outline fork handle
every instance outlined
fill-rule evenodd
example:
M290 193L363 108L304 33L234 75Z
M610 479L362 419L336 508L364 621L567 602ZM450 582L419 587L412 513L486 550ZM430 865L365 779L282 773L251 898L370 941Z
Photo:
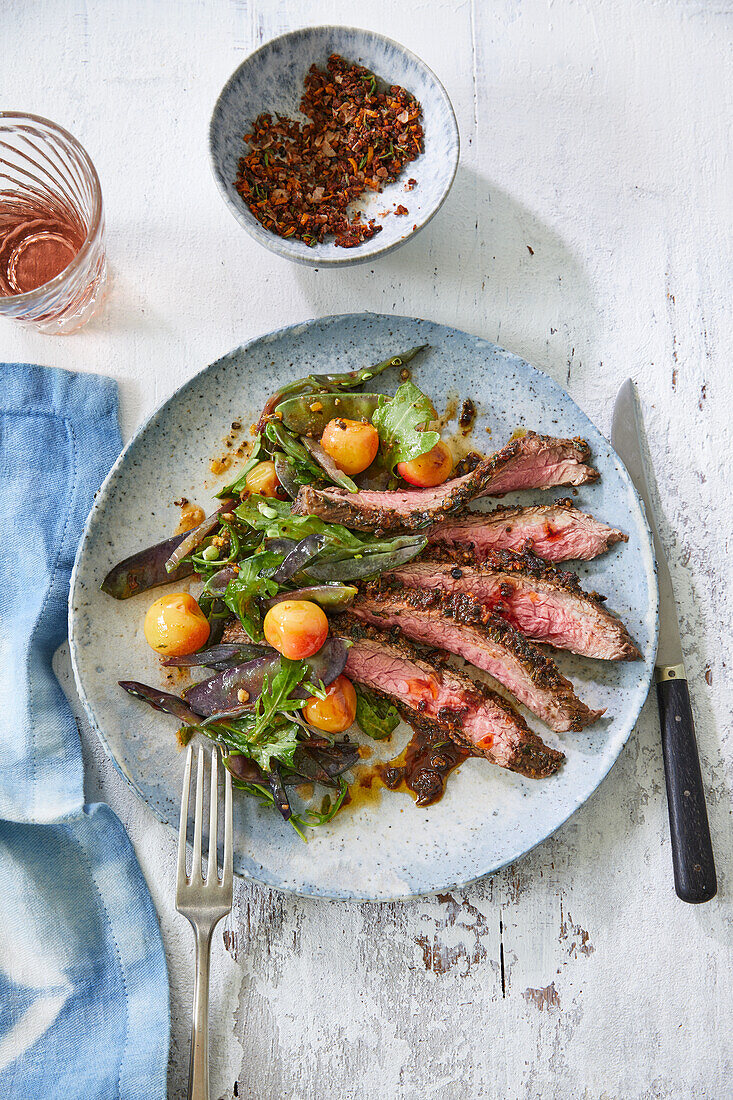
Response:
M195 937L195 974L189 1076L188 1100L209 1100L209 1047L208 1040L210 951L213 928L202 928L194 925Z

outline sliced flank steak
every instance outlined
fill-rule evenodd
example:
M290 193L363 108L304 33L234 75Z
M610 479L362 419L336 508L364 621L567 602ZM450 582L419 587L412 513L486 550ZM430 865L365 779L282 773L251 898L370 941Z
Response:
M397 568L392 575L409 587L470 595L488 611L501 617L530 639L584 656L608 660L630 660L639 658L640 654L622 622L603 606L603 596L583 591L576 573L561 570L526 551L521 554L501 550L487 552L480 565L473 564L471 551L430 553L424 558Z
M493 763L531 778L543 778L556 772L565 758L563 753L544 744L507 702L486 686L432 654L422 654L405 640L393 637L363 623L348 613L334 618L332 624L333 632L351 641L345 672L352 680L366 686L395 703L406 721L423 726L428 722L436 734L441 733Z
M547 561L590 560L602 554L615 543L628 541L628 536L575 508L570 500L564 499L551 504L525 507L498 507L489 512L468 512L460 516L446 519L428 531L429 543L450 548L472 550L475 561L481 561L488 552L501 549L521 551L528 546L536 554Z
M399 491L360 490L354 494L339 488L317 489L309 485L301 487L293 508L294 514L315 516L329 522L339 523L355 530L380 533L422 529L464 509L471 500L489 495L500 495L519 489L541 489L586 483L598 479L599 473L587 464L590 449L584 440L558 439L529 432L525 436L512 440L501 450L483 460L470 472L434 488Z
M604 712L592 710L576 696L571 682L562 676L554 662L504 620L490 613L471 596L463 594L448 595L439 590L410 588L392 575L369 582L350 609L359 618L385 630L396 629L413 640L428 646L438 647L463 658L491 675L552 729L558 731L579 730L595 721Z

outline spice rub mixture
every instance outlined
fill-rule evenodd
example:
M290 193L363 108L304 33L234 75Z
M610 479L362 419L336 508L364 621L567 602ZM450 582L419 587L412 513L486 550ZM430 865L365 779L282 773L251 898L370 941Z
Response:
M383 228L372 219L363 219L361 210L349 214L348 205L368 191L381 192L385 185L396 180L405 167L423 151L422 106L407 90L395 84L380 92L374 74L334 53L323 70L313 65L307 74L300 109L309 121L304 123L278 115L260 114L245 138L250 150L240 161L235 187L262 226L282 237L295 237L312 246L333 234L337 247L356 247ZM401 205L395 212L403 215L409 211Z

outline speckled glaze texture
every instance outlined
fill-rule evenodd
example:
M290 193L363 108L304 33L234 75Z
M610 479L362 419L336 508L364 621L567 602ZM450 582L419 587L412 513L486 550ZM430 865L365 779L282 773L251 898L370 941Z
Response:
M209 473L209 459L222 452L222 438L234 419L249 423L273 389L298 375L364 366L417 344L428 343L412 374L441 411L452 396L472 396L479 407L473 442L484 451L499 447L518 426L562 436L582 435L589 441L601 481L578 489L575 504L628 533L630 541L578 569L587 586L601 591L627 624L644 660L616 665L558 653L556 661L590 707L608 707L606 716L584 732L556 736L530 715L529 722L549 744L563 748L568 761L550 780L532 781L477 760L468 760L451 780L444 799L432 808L417 808L405 794L383 792L380 799L348 807L328 826L312 831L306 845L274 814L245 797L235 799L235 870L271 886L301 894L347 899L392 899L456 888L514 861L557 829L594 791L616 759L632 729L649 689L657 636L657 590L650 538L643 510L624 467L608 443L572 400L546 375L486 340L427 321L358 313L311 321L258 339L215 362L184 385L159 408L128 444L98 495L78 553L71 589L71 652L79 690L87 712L117 766L154 813L175 828L177 823L183 761L176 749L173 720L152 711L116 687L121 677L161 684L161 672L141 633L148 596L117 603L98 589L109 566L139 548L159 540L175 530L179 512L172 502L183 495L205 507L222 482ZM505 503L532 503L564 494L509 494Z
M442 205L452 185L459 159L459 132L449 97L436 76L420 59L399 44L377 33L346 27L324 26L293 31L269 42L249 56L232 75L217 100L210 125L209 138L211 167L221 194L235 217L258 242L282 257L313 266L332 266L362 263L399 246L425 226ZM406 168L402 177L379 194L370 193L357 202L368 219L401 203L407 206L409 215L378 218L383 230L357 248L347 250L327 241L312 248L295 238L285 240L265 229L254 217L235 188L238 163L246 148L242 138L255 118L263 112L297 117L305 75L313 63L323 66L334 52L371 70L386 83L404 85L423 105L424 153ZM417 186L407 194L403 186L409 177L416 178Z

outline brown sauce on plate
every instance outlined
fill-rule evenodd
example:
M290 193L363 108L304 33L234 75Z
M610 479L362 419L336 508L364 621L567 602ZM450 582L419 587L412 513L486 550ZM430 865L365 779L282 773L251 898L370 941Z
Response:
M374 801L381 796L381 789L409 791L413 796L417 805L426 806L436 802L442 797L449 774L472 754L451 740L437 736L417 729L402 753L393 760L377 764L367 769L360 774L356 783L352 785L350 802L358 804Z

